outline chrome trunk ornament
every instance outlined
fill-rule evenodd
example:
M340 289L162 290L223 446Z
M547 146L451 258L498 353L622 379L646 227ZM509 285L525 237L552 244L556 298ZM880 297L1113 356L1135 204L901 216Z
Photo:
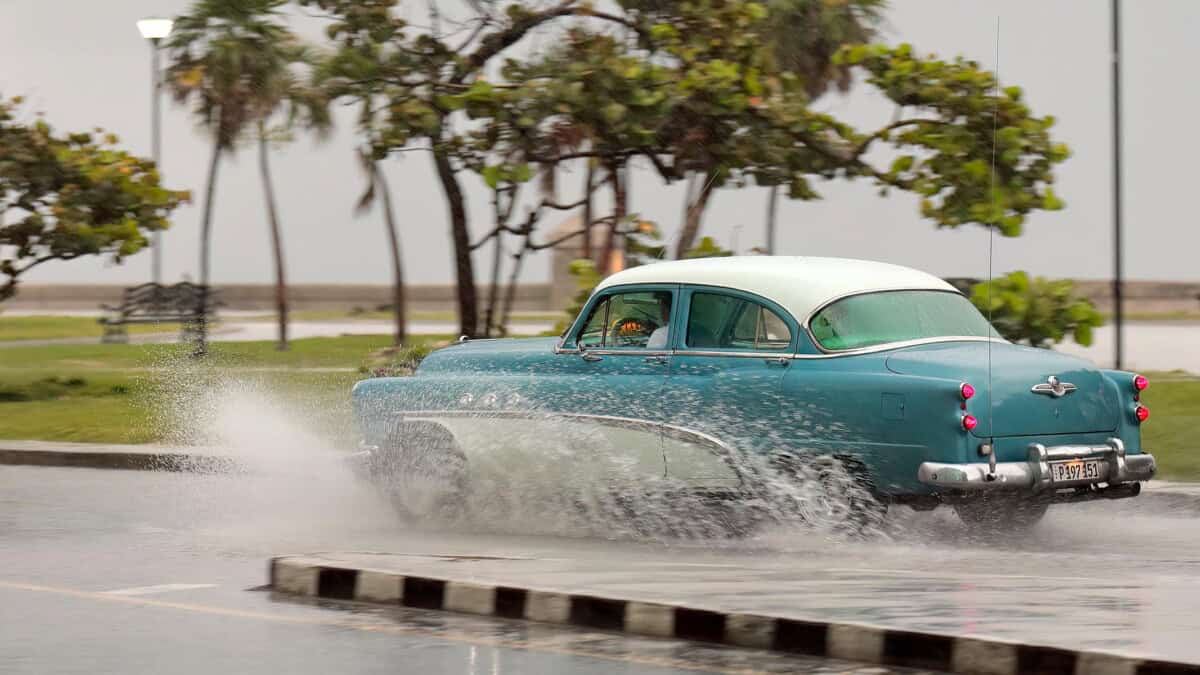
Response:
M1032 393L1051 396L1055 398L1059 398L1076 391L1077 387L1073 384L1068 382L1061 382L1056 376L1052 375L1047 378L1047 382L1034 385L1031 389Z

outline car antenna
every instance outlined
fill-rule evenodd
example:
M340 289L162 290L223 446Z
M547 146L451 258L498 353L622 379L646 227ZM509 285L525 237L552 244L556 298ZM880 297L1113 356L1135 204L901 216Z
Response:
M990 182L992 205L991 221L988 225L988 258L987 263L988 271L987 294L988 315L987 358L988 427L989 463L989 479L995 480L996 457L994 420L993 373L992 355L993 347L993 314L994 310L992 301L993 285L994 231L997 225L998 209L998 202L996 190L996 166L1000 86L999 87L1000 67L1000 15L996 15L995 43L993 131Z

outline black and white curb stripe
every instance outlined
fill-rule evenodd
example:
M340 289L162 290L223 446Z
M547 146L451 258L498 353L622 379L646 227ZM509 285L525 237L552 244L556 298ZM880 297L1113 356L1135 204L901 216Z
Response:
M692 640L876 664L983 675L1200 675L1200 665L1143 659L1130 656L1022 644L997 640L896 630L862 624L822 622L715 611L662 604L476 583L370 570L328 566L324 561L294 557L277 557L270 563L270 586L276 592L331 599L346 600L563 624L648 636Z

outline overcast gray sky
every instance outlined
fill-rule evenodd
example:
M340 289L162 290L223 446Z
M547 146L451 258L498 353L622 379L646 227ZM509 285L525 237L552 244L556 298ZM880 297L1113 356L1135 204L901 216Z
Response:
M1075 155L1059 170L1058 192L1068 203L1064 211L1033 216L1020 239L996 238L995 271L1026 269L1042 275L1109 278L1111 265L1111 168L1109 3L1105 0L893 0L885 40L911 42L922 52L964 56L994 66L996 19L1000 19L1000 72L1003 83L1021 85L1036 113L1057 116L1056 137L1070 145ZM1200 2L1190 0L1126 0L1124 22L1127 275L1139 279L1200 280L1196 262L1200 233L1186 222L1195 214L1196 117L1200 107L1193 67L1199 56ZM119 134L125 147L149 155L149 52L134 25L138 18L184 12L187 0L0 0L0 95L23 95L59 129L105 128ZM355 219L350 212L363 184L351 152L355 142L351 119L343 117L337 134L322 145L302 140L276 152L275 164L290 278L294 282L386 283L389 269L378 214ZM781 202L779 253L858 257L911 265L940 275L986 275L987 234L979 227L940 231L917 216L914 199L898 193L882 199L866 184L820 184L823 202ZM246 152L224 165L219 183L214 238L214 279L218 282L269 282L267 233L254 156ZM425 154L412 153L386 163L402 223L409 280L418 283L447 282L453 279L444 203ZM201 195L209 147L184 108L165 101L163 170L168 185ZM718 191L708 213L706 232L743 250L762 243L765 196L760 189ZM149 278L150 256L144 252L116 269L88 260L42 266L28 281L127 283ZM200 201L179 210L165 241L164 271L169 280L196 273ZM680 213L681 186L665 187L648 172L641 172L633 188L633 209L674 233ZM821 99L819 106L867 129L887 121L893 110L865 86L848 96ZM466 175L476 231L484 230L489 214L486 193L477 179ZM528 266L527 280L545 280L549 255L541 255ZM299 31L311 35L320 30L313 19L300 19Z

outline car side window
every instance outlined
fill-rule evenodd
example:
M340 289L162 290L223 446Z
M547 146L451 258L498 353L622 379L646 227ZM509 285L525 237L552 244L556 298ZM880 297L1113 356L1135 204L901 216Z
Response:
M774 311L756 302L725 294L694 292L691 297L686 339L686 345L691 348L719 348L764 351L786 350L791 345L791 333L785 321Z
M668 291L639 291L613 294L596 303L584 324L576 343L581 349L595 349L599 348L666 349L669 343L668 336L672 302L672 293Z

